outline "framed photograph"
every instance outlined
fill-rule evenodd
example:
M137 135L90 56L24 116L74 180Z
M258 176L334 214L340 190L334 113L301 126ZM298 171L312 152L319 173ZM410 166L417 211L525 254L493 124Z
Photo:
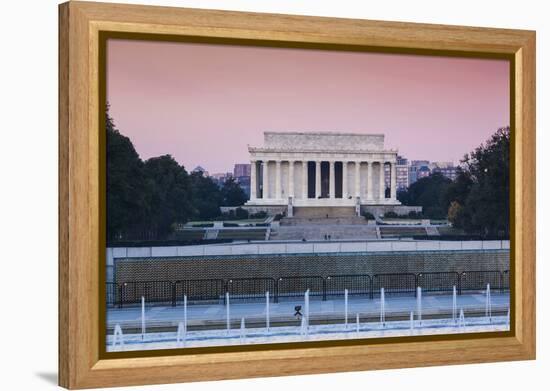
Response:
M70 389L466 363L534 359L535 353L535 32L528 31L80 2L60 4L60 158L60 240L59 244L60 384Z

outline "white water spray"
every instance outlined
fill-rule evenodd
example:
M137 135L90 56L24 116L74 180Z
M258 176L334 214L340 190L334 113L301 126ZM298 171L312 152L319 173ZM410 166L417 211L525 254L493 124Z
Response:
M230 332L231 327L230 320L230 309L229 292L226 292L226 324L227 334L231 333Z
M301 321L300 330L300 334L302 337L308 335L308 331L306 317L304 316L302 316Z
M456 286L453 286L453 292L452 311L452 319L454 324L456 325L457 321L456 315L457 307L457 295Z
M178 346L183 346L184 348L186 344L187 330L186 324L184 322L180 322L178 325L177 334L177 342Z
M309 298L310 294L310 290L308 289L307 289L304 295L304 312L305 322L306 334L309 330L309 319L310 321L309 314L309 302L310 302Z
M462 308L461 307L460 312L458 324L459 327L464 328L466 326L464 312Z
M266 302L265 306L266 320L266 332L269 333L270 331L270 308L269 291L267 291L266 294Z
M141 301L141 337L143 341L144 339L144 338L146 331L145 311L145 300L144 296L142 296Z
M380 290L380 323L381 327L385 328L385 294L383 286Z
M356 333L359 333L360 329L360 317L358 312L356 315Z
M492 314L491 295L490 284L487 284L486 293L486 304L485 315L489 322L492 323Z
M124 339L122 330L120 324L116 324L115 327L112 342L112 346L115 347L116 347L117 343L122 347L124 346Z
M245 324L245 317L241 318L240 333L240 342L242 343L244 342L246 337L246 334L245 329L246 331Z
M187 297L188 296L184 295L184 327L186 332L187 330L187 323L188 325L187 316Z
M417 318L419 326L422 326L422 289L419 285L419 287L417 287Z
M348 326L348 291L346 288L344 291L344 303L345 321L345 327L347 330Z

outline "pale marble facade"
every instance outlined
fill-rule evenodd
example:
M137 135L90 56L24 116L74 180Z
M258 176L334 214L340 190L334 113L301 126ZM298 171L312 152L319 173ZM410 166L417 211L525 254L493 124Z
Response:
M333 206L353 206L357 208L361 205L399 205L396 196L396 170L397 150L384 150L384 134L363 134L328 132L280 132L264 132L264 143L262 147L249 147L251 163L251 196L247 205L253 206L270 205L292 205L296 207ZM389 165L391 174L389 197L386 197L386 190L384 172L384 165Z

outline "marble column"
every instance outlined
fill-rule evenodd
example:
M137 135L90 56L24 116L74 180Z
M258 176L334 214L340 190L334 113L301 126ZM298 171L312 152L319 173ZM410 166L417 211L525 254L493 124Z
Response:
M397 176L396 163L392 161L391 166L391 171L390 169L391 177L391 183L390 187L391 189L390 193L390 197L392 200L396 200L396 184Z
M342 197L343 199L347 199L348 197L347 170L347 161L343 161L342 164Z
M385 165L383 161L380 162L379 182L379 199L384 201L385 197L385 169L384 171Z
M288 196L290 197L294 197L294 161L289 161L289 166L288 183Z
M262 161L262 199L268 199L269 197L269 189L268 168L268 161Z
M367 169L367 200L372 200L374 199L373 195L373 181L372 174L373 162L368 162Z
M308 162L306 161L302 161L302 196L303 200L308 198Z
M276 163L276 167L275 196L276 199L281 199L281 162L282 161L278 160L274 163Z
M335 162L330 160L329 165L329 198L334 200L335 196Z
M357 161L355 161L355 197L360 197L360 166L361 162Z
M257 172L256 173L257 168L256 161L252 160L251 162L250 181L250 200L255 200L257 197L257 190L256 192L257 186L257 182L256 178Z
M320 198L321 196L321 161L316 161L315 178L315 198Z

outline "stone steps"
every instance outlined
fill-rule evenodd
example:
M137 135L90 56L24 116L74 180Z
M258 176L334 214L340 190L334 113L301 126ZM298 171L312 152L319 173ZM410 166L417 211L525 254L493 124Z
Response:
M303 218L340 218L357 217L354 207L345 206L323 207L322 206L316 207L300 207L294 206L293 211L294 217Z
M328 217L330 218L322 217L311 218L301 217L286 217L280 220L280 226L318 225L367 225L367 221L364 217L360 216L350 216L348 217Z
M369 226L365 224L361 225L318 225L313 224L309 225L289 226L280 226L277 231L271 231L270 240L325 240L325 235L330 235L331 240L353 239L368 240L373 240L377 239L377 235L376 226Z

